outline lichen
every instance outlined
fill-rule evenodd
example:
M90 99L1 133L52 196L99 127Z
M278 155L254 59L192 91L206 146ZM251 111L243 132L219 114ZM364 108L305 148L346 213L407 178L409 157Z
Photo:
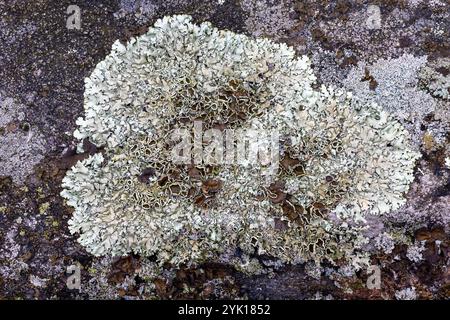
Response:
M405 288L396 292L395 293L395 298L398 300L415 300L417 299L416 290L414 286L413 287Z
M156 256L159 263L192 264L215 258L231 248L238 248L245 254L264 254L289 262L350 259L355 268L368 263L367 255L359 251L366 242L361 234L366 214L380 215L400 207L405 201L403 196L413 178L413 167L418 154L409 147L408 134L401 124L379 106L358 101L344 91L324 87L314 91L315 78L307 56L296 57L292 48L263 39L254 39L227 31L219 31L208 23L194 25L189 16L173 16L158 20L146 34L132 39L125 45L117 41L108 55L85 81L84 117L77 120L78 127L73 136L80 140L78 150L83 151L83 140L87 139L102 151L77 163L64 178L62 195L75 210L69 223L70 233L80 233L79 242L94 255L124 255L131 252ZM242 165L174 164L171 157L173 145L169 135L173 130L183 128L190 130L200 118L205 128L226 127L279 132L280 169L267 175L267 168L261 164Z
M449 130L448 107L442 106L429 92L420 89L421 76L421 70L427 67L428 56L416 57L410 54L404 54L398 58L386 59L379 59L376 63L370 64L362 61L350 71L343 83L344 87L364 102L369 104L373 102L380 104L387 111L396 117L410 132L413 141L418 147L423 143L423 128L424 126L439 144L445 141L446 132ZM426 121L427 117L431 117L432 123Z
M430 92L432 96L446 100L450 100L450 58L442 58L428 63L421 69L420 74L420 84L424 87Z
M35 127L25 121L25 107L13 99L5 96L1 91L0 93L0 176L11 177L13 182L18 185L22 185L27 177L32 171L34 166L38 164L43 159L46 152L46 142L41 132Z
M253 0L241 0L241 6L248 16L245 22L247 29L256 37L266 36L276 40L281 38L296 25L296 21L290 17L294 12L291 0L278 0L280 1L268 0L261 1Z
M146 22L152 18L156 14L157 7L152 1L146 0L140 0L136 1L132 0L121 0L119 6L119 10L113 14L117 18L131 17L139 22Z
M414 245L409 246L407 250L406 257L411 261L417 263L423 260L423 255L422 253L425 249L425 241L419 241L419 242L412 244Z
M375 245L378 249L383 251L385 253L390 254L393 250L395 245L394 241L390 235L386 233L382 233L382 234L375 238Z

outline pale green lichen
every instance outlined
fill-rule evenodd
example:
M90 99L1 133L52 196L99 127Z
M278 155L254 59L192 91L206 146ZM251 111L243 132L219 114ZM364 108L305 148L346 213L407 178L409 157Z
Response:
M296 58L293 50L285 45L218 30L208 23L192 24L188 15L161 18L146 34L130 40L126 46L116 41L110 55L100 62L85 83L85 117L77 120L78 128L74 134L77 139L87 139L105 150L77 163L64 178L62 195L75 210L69 225L71 233L80 233L79 242L95 255L123 255L131 252L157 256L159 262L177 264L202 262L239 247L246 254L258 253L276 257L281 261L294 263L312 259L316 261L346 258L359 265L369 260L359 251L365 241L359 232L364 227L364 214L382 214L401 206L405 201L403 196L413 178L413 167L418 155L409 148L407 135L402 126L378 106L362 104L343 91L323 87L320 91L312 90L315 79L308 57ZM201 118L207 128L217 125L279 132L281 169L274 175L265 176L263 165L241 166L175 165L171 160L172 143L168 137L173 129L181 127L192 128L191 122ZM207 192L212 180L218 189L211 193Z
M444 100L450 100L450 75L449 71L450 65L450 58L442 58L428 63L421 69L420 74L420 84L426 88L433 96L440 98Z

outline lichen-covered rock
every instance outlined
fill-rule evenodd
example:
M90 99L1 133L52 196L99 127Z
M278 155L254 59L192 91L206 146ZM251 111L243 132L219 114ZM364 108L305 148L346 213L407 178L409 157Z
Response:
M417 296L415 287L409 287L411 288L407 288L400 290L398 290L395 294L395 298L398 300L416 300Z
M350 91L363 102L369 104L374 102L381 105L387 111L397 118L410 132L414 144L421 145L423 134L421 127L423 120L427 115L437 113L439 108L438 104L431 94L425 91L420 89L418 85L420 81L420 70L426 67L427 61L427 56L421 56L417 57L410 54L404 54L398 58L384 59L380 59L371 65L361 60L356 67L352 68L344 81L342 82L345 88ZM444 140L448 124L438 122L439 126L429 128L438 140Z
M39 163L43 159L46 152L46 142L40 130L25 121L25 107L13 99L5 96L4 92L0 92L0 177L11 177L14 184L22 185L29 174L33 171L33 167Z
M450 65L450 58L443 58L432 62L423 67L420 73L420 83L429 91L432 96L446 100L450 100L450 75L449 71Z
M146 34L130 40L126 46L116 41L111 52L85 81L85 116L77 120L78 128L73 135L79 140L88 139L103 151L77 163L64 178L62 195L75 210L69 225L71 233L80 233L79 242L95 255L123 255L131 252L157 256L159 262L168 262L175 265L195 263L214 258L231 248L239 248L246 253L268 254L286 262L334 260L341 258L354 259L354 264L367 260L359 250L365 242L360 230L364 229L364 214L382 214L398 208L404 203L404 194L413 178L413 166L419 155L409 148L407 133L399 123L377 105L360 103L345 92L324 87L319 91L312 89L315 79L308 57L296 57L292 48L263 39L253 39L227 31L219 31L208 23L193 25L187 15L161 18ZM173 162L171 133L177 129L191 129L200 119L205 129L216 128L251 129L260 132L278 132L280 170L266 174L266 167L259 163L212 165L203 163L177 164Z

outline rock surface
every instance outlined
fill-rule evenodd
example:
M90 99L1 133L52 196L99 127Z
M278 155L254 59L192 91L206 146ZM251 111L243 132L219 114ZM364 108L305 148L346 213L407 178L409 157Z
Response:
M442 0L430 1L412 0L394 1L384 0L366 1L224 0L220 1L152 0L77 1L81 19L80 29L67 28L67 20L72 21L71 1L40 1L8 0L0 3L0 299L118 299L235 298L266 299L445 299L450 297L449 268L450 169L445 166L445 159L450 157L449 48L449 3ZM373 219L367 232L372 265L379 267L381 274L381 289L371 289L367 281L372 273L345 265L281 265L270 257L256 256L247 262L260 270L258 275L251 276L226 264L207 263L196 268L173 269L170 265L161 266L159 275L154 275L153 257L95 258L86 252L68 231L67 222L72 212L60 196L61 182L68 168L86 155L76 154L73 133L76 118L83 114L84 79L109 52L115 39L125 40L142 33L159 18L174 14L191 14L196 22L209 21L216 27L289 44L300 54L310 55L320 83L344 87L365 99L386 105L410 131L416 148L423 155L415 170L415 180L408 194L406 205L382 219ZM80 266L80 291L68 285L67 268L72 265ZM90 146L85 153L96 153L95 147Z

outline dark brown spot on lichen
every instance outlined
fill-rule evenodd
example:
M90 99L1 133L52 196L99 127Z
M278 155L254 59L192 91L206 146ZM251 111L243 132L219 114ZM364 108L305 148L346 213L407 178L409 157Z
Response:
M362 81L369 81L369 89L371 90L375 90L378 85L378 83L370 73L368 69L366 67L365 70L365 74L361 80Z
M204 181L202 185L202 192L207 195L213 195L217 193L221 188L222 187L222 183L220 180L216 179L209 179L205 181Z
M154 176L155 176L155 169L151 168L147 168L142 171L143 172L139 175L138 180L142 183L149 183L149 179Z

